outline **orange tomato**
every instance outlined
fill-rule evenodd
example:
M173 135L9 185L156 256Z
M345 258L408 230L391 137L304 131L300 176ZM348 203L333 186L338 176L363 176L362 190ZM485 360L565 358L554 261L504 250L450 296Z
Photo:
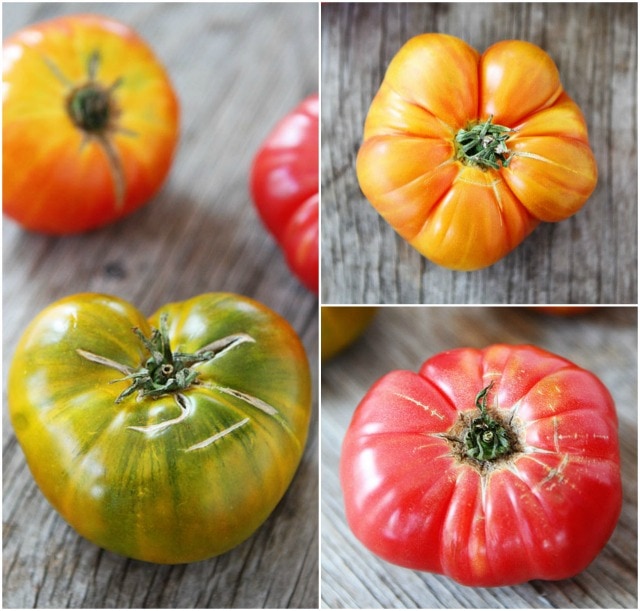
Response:
M357 174L364 195L397 232L424 256L449 269L469 271L492 265L518 245L541 221L556 222L575 214L590 196L597 182L597 166L589 144L586 124L580 109L564 92L557 69L550 56L534 44L515 40L496 43L481 55L459 38L442 34L423 34L408 41L391 62L365 122L364 141L357 157Z
M3 42L3 212L28 229L55 234L75 233L99 227L131 212L149 200L161 186L170 168L178 136L178 102L167 74L145 42L130 28L113 20L94 15L72 15L29 26Z
M567 316L567 317L585 314L594 310L595 306L535 306L533 309L541 313L556 316Z

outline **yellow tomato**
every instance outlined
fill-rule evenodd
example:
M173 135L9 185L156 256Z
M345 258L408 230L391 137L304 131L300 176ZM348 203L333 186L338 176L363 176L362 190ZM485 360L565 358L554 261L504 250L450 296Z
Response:
M597 183L597 166L588 142L587 128L580 110L564 91L554 62L540 47L524 41L504 41L494 45L481 55L459 38L442 34L423 34L406 43L391 62L366 119L363 144L357 157L357 174L364 195L398 233L427 258L447 268L470 271L492 265L518 245L541 221L553 222L565 219L580 210Z
M377 307L350 307L322 306L321 311L321 359L326 360L331 358L353 343L364 331L376 314Z

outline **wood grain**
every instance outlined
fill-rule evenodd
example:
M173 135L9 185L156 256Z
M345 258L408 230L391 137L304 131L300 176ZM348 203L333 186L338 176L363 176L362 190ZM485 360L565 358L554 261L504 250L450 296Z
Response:
M549 317L524 308L440 307L381 308L365 335L340 356L323 365L321 386L322 418L321 474L322 478L321 513L321 603L329 608L637 608L637 308L602 308L584 316L569 318ZM572 579L555 582L536 581L513 587L499 588L467 588L441 576L404 569L387 563L374 556L355 539L346 524L338 475L340 446L355 407L377 379L393 369L417 370L425 359L441 351L462 346L483 347L495 343L531 343L563 356L596 374L612 392L618 411L624 498L622 514L616 529L606 547L586 570Z
M260 224L248 193L248 176L254 153L278 120L318 87L318 5L157 3L70 4L18 3L3 6L3 37L27 24L56 15L86 11L105 14L128 23L141 33L166 65L181 101L183 136L168 183L150 205L121 222L89 234L59 239L23 232L10 221L3 222L3 289L4 374L20 334L36 313L58 298L82 291L104 292L125 298L150 315L162 304L209 291L230 291L254 297L286 317L302 337L309 356L317 392L317 300L292 277L276 244ZM3 591L5 608L261 608L318 607L318 406L315 400L309 443L291 488L269 519L252 538L229 553L209 561L183 566L156 566L114 556L81 539L47 504L31 478L4 411L3 418L3 478L4 490Z
M326 4L322 8L321 22L322 138L322 303L371 303L510 304L549 303L637 304L637 7L632 4L598 3L390 3ZM545 49L557 63L565 89L577 101L585 115L599 169L599 184L585 207L570 220L541 226L511 254L488 269L467 273L450 271L430 263L410 247L370 206L360 191L355 174L355 158L362 139L364 118L392 57L411 36L434 30L459 36L481 52L498 40L513 38L529 40Z

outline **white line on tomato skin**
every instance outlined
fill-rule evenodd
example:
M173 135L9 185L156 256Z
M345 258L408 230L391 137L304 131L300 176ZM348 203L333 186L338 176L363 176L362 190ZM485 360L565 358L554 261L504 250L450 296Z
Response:
M204 346L197 351L197 354L210 351L214 352L213 358L218 358L228 351L244 343L256 343L256 340L251 336L245 333L236 333L214 341Z
M439 412L433 408L426 405L410 396L397 392L393 392L392 394L398 397L406 400L420 407L426 411L432 416L439 418L441 420L445 419L444 415Z
M112 368L126 375L130 375L134 371L132 368L113 360L90 352L79 348L76 349L76 353L87 360L108 367Z
M157 433L172 425L177 424L184 420L191 414L193 405L191 401L188 397L179 394L174 396L175 401L181 409L180 415L174 418L155 424L150 425L132 426L126 427L129 429L144 433L150 435Z
M204 440L191 446L183 451L188 452L206 447L222 438L230 433L235 430L247 424L251 420L248 417L223 430L217 433L211 437Z
M242 400L247 403L269 415L275 415L279 413L276 408L255 396L227 387L215 386L210 386L210 388Z

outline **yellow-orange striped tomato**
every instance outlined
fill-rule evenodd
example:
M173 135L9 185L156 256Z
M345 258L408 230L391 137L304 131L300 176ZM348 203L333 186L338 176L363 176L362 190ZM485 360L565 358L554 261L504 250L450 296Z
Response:
M178 102L168 75L146 43L128 26L105 17L87 14L65 16L30 26L9 37L3 44L3 212L27 229L53 234L68 234L94 229L127 215L147 202L160 188L170 168L178 138Z
M14 429L34 478L47 499L79 533L97 545L126 556L156 563L186 563L219 555L247 539L266 519L286 492L300 461L306 441L311 404L310 370L304 349L292 326L267 307L243 296L225 293L211 293L163 306L148 320L131 304L116 297L94 294L72 295L49 306L32 321L17 346L8 379L8 407Z
M364 128L364 141L357 158L357 173L362 191L375 208L405 240L431 261L450 269L470 271L492 265L516 247L541 221L558 222L578 212L594 189L597 181L597 164L588 142L587 126L580 109L563 90L557 67L549 55L532 43L515 40L498 42L481 54L457 37L441 34L423 34L408 41L391 61L382 84L370 108Z

